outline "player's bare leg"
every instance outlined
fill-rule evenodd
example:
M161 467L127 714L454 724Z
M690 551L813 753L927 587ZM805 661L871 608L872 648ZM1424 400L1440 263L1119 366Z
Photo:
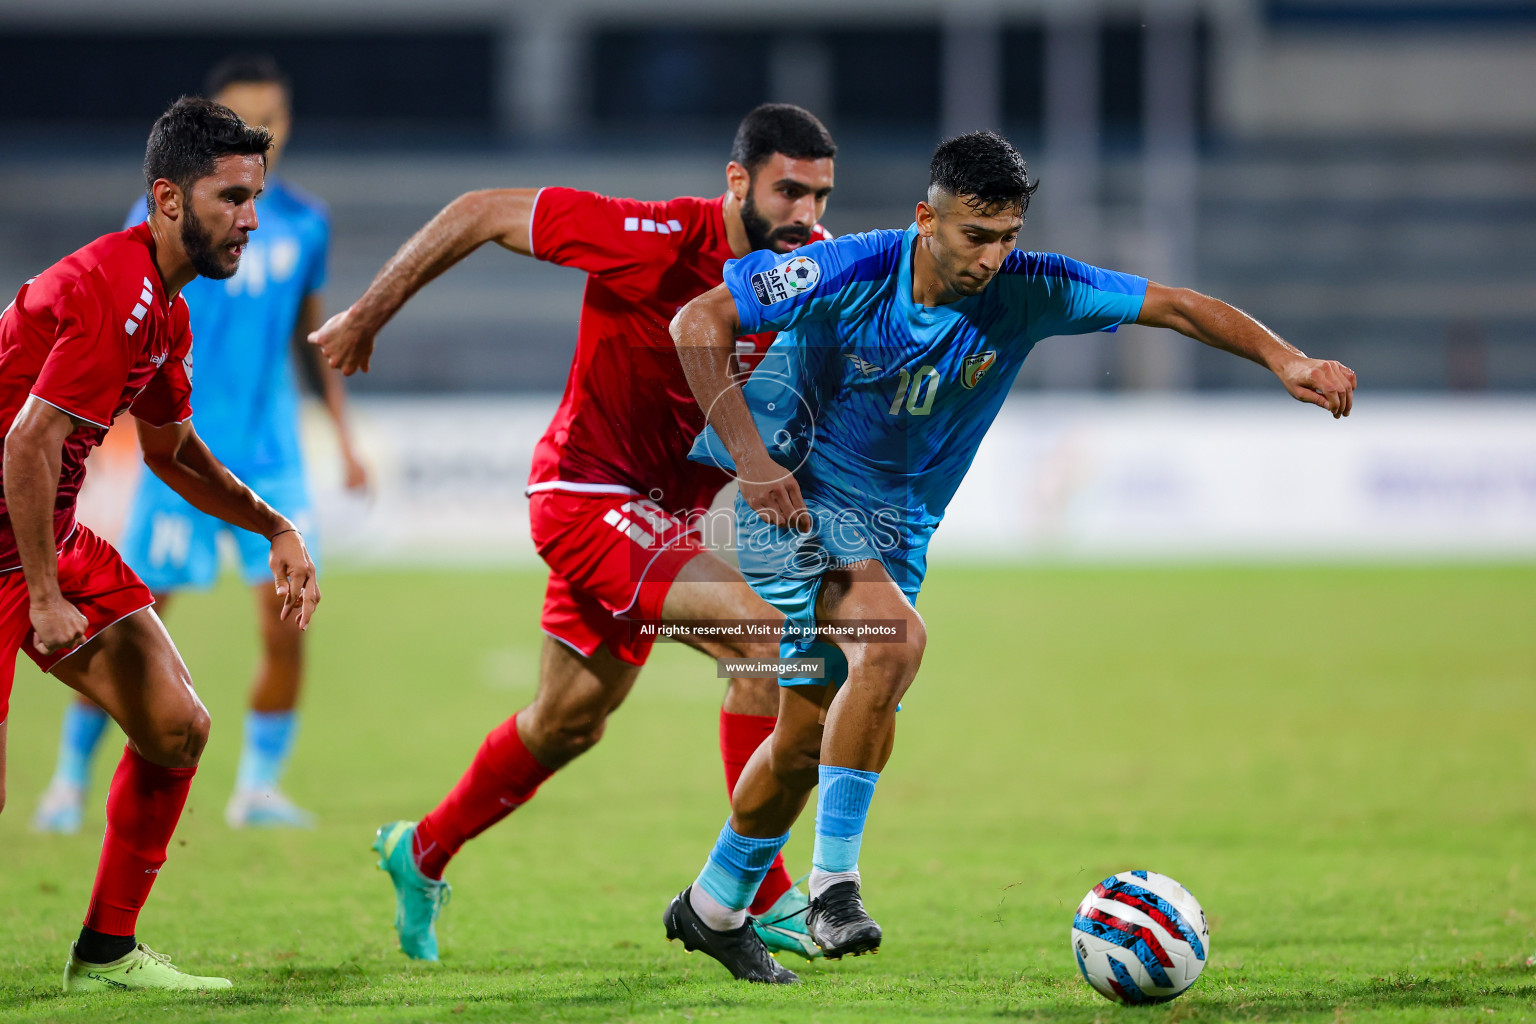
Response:
M897 706L918 672L926 642L926 629L920 616L880 563L872 561L829 573L818 600L819 619L902 621L904 634L894 642L845 642L840 645L849 661L849 678L829 706L821 750L822 763L875 772L881 772L891 753Z
M283 600L272 585L263 583L252 588L261 643L261 651L251 687L236 786L224 813L230 827L312 827L313 815L295 805L278 787L297 731L295 712L302 686L304 667L304 632L293 622L278 618Z
M743 836L766 839L786 833L797 820L816 785L826 703L832 696L827 686L781 686L781 702L774 732L752 757L742 775L732 799L731 827Z
M534 701L516 715L519 736L534 758L553 773L596 745L605 734L607 718L624 702L638 677L641 668L623 661L610 654L606 647L600 647L588 658L552 638L544 637L539 683Z
M878 775L893 750L896 707L919 668L926 635L920 618L879 562L867 562L831 572L822 583L817 608L818 619L902 621L903 636L894 643L838 642L849 662L849 678L827 702L827 688L788 687L781 702L780 720L768 744L752 758L733 797L733 814L689 896L699 919L717 932L728 927L739 913L739 886L751 884L766 854L781 847L813 788L819 787L809 931L829 958L873 951L879 947L880 927L862 910L857 863L864 821Z
M63 976L65 989L89 991L123 988L228 988L228 980L187 976L137 942L135 932L138 915L161 868L209 733L209 715L193 689L190 674L155 611L145 608L112 625L51 669L55 676L108 713L129 738L108 795L106 831L90 906Z
M710 553L698 555L684 567L669 591L662 612L665 621L706 620L765 623L776 627L783 617L748 587L738 571ZM731 678L720 716L720 742L729 795L735 791L747 762L774 731L780 698L778 680L771 677ZM809 899L794 885L781 856L776 855L747 909L757 931L771 950L791 952L811 960L821 953L804 928ZM714 658L770 659L778 656L778 640L683 638L685 642Z
M820 619L901 621L903 630L892 643L842 642L849 665L849 678L829 705L822 738L811 887L812 905L807 927L829 959L879 950L881 931L862 906L858 861L865 821L878 777L892 753L896 713L901 699L918 672L927 638L923 621L880 562L870 560L830 574L817 600Z
M72 834L80 831L93 760L110 720L108 714L86 697L77 694L67 707L62 720L59 747L54 774L38 802L32 821L33 831L52 833ZM169 593L154 594L154 608L163 620L170 598Z

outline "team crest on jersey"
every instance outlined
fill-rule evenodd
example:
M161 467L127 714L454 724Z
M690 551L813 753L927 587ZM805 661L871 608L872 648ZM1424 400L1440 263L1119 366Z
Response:
M995 363L997 358L996 349L987 351L965 357L962 364L962 384L967 389L974 389Z
M756 274L751 279L752 286L761 305L771 305L806 293L814 287L819 280L820 270L815 260L805 256L797 256L781 264Z

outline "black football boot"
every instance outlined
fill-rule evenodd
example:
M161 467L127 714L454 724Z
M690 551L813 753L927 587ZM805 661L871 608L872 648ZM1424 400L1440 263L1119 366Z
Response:
M866 912L862 903L858 883L844 880L830 886L819 896L811 900L806 929L821 948L826 959L835 960L847 955L859 955L878 951L882 935L880 927Z
M734 930L720 931L709 928L692 908L689 898L691 885L671 901L663 917L668 940L681 940L687 952L702 951L722 964L736 979L757 983L780 984L794 984L799 982L798 976L775 961L749 921Z

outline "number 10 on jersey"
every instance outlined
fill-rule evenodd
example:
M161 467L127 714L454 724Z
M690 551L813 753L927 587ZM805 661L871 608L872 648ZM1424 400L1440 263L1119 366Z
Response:
M899 370L899 381L897 391L888 411L889 415L900 415L904 403L907 413L916 416L929 415L940 383L940 372L931 364L920 367L914 375L903 369Z

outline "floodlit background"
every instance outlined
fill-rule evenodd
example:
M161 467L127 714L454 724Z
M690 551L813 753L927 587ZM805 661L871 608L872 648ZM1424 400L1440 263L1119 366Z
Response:
M1354 416L1342 423L1289 399L1259 367L1140 329L1043 343L1031 359L939 533L921 606L931 638L872 811L861 863L871 908L887 931L880 957L795 966L806 985L767 993L662 943L658 913L695 872L726 811L716 744L721 687L709 662L680 644L661 644L602 742L454 860L440 965L409 964L395 949L390 888L367 849L379 823L421 815L453 785L485 734L536 693L544 572L529 546L523 483L571 360L583 275L488 247L425 289L384 333L371 375L351 380L361 439L378 485L368 501L345 498L325 417L305 412L323 518L325 601L312 633L303 727L285 789L320 818L312 833L231 831L222 823L256 639L249 592L230 576L211 594L177 598L166 620L214 718L213 737L140 935L188 969L233 977L235 993L192 1002L79 1000L58 995L58 970L92 879L115 740L97 761L80 836L30 835L26 824L52 764L65 689L23 663L12 699L7 807L0 824L0 1021L495 1021L1099 1021L1111 1014L1079 977L1067 939L1073 908L1094 880L1130 867L1164 871L1190 887L1211 917L1213 957L1197 987L1160 1020L1420 1023L1530 1019L1536 938L1536 247L1536 0L242 0L0 0L0 305L29 275L119 224L140 193L142 143L156 114L232 50L268 49L295 80L296 132L279 174L330 202L334 224L329 306L350 303L400 242L461 191L488 186L576 185L647 198L719 194L733 127L760 100L796 100L822 116L842 147L827 225L837 233L908 224L943 134L990 126L1013 137L1043 181L1024 243L1211 292L1250 310L1310 353L1340 358L1360 372ZM130 429L94 456L84 520L110 536L138 466ZM785 853L792 872L808 868L813 828L806 814Z
M1025 558L1290 557L1298 553L1418 558L1536 555L1536 5L1527 0L815 0L566 0L532 3L485 0L269 0L256 6L167 0L9 0L0 11L0 282L2 292L99 234L116 228L139 190L142 141L156 113L232 50L271 51L295 81L295 136L279 173L330 202L334 227L329 305L349 303L398 244L455 195L475 187L568 184L646 198L720 193L731 132L742 113L764 99L801 102L829 123L842 150L827 225L838 233L908 224L934 142L948 133L991 126L1015 140L1043 181L1023 243L1214 293L1254 313L1310 353L1343 359L1361 376L1355 417L1341 425L1289 401L1261 369L1187 341L1142 330L1046 342L1036 351L937 543L957 556L1005 552ZM369 504L342 498L321 420L308 429L333 557L379 561L530 556L521 491L529 455L562 387L574 341L583 275L488 249L418 295L383 335L373 374L353 381L364 440L380 481ZM108 529L135 462L127 445L100 460L89 514Z

